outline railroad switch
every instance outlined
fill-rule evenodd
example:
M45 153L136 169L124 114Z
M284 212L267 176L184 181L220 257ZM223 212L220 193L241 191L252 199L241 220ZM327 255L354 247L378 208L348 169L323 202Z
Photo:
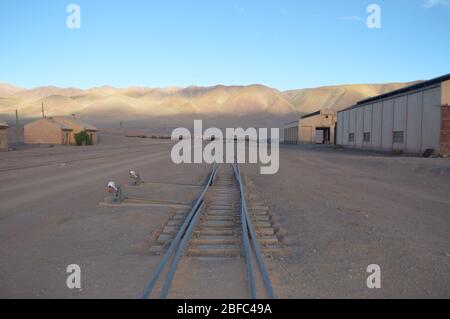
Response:
M107 187L107 191L109 196L107 197L107 201L111 203L119 203L121 202L123 198L122 191L121 187L114 182L112 181L108 183Z
M141 184L142 183L141 179L140 174L135 171L131 171L130 170L129 175L131 181L131 185L133 186L137 186Z

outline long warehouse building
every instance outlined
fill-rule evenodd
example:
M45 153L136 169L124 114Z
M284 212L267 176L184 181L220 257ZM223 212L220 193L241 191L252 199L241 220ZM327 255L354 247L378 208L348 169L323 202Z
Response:
M337 144L346 147L377 151L398 152L416 154L422 154L428 151L435 154L450 155L450 74L364 100L351 107L339 112L337 116Z

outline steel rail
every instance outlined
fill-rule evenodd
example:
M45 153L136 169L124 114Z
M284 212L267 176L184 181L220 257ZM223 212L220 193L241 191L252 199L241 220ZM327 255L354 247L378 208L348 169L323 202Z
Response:
M256 288L255 277L253 271L253 259L252 252L249 240L248 228L248 224L247 219L244 212L244 206L245 202L242 198L242 193L240 189L241 205L241 218L242 238L244 249L246 261L246 266L248 282L248 291L251 299L256 299ZM240 187L240 181L238 177L238 172L236 167L233 163L233 169L235 173L235 177Z
M198 198L192 207L186 219L182 225L176 236L172 241L167 251L164 256L153 275L150 281L141 296L142 299L148 299L155 287L166 265L179 245L182 239L195 217L199 215L199 212L203 206L205 196L209 188L212 184L215 178L217 170L217 165L214 163L212 171L203 191Z
M242 225L247 227L250 234L250 238L252 242L255 251L255 255L257 260L259 269L268 295L270 299L275 299L276 297L264 260L264 258L261 252L261 249L256 236L252 222L249 217L245 197L245 193L243 185L241 172L238 164L234 164L233 167L235 172L236 178L238 181L240 190L242 214L244 218L242 218ZM252 285L251 280L252 277L249 277L249 289L255 289L250 285ZM247 269L251 268L251 263L247 261ZM248 257L253 258L252 254L248 255L246 251L246 257L248 261ZM244 236L246 232L243 232L243 236ZM254 299L257 297L251 297ZM256 296L256 290L255 293Z
M174 258L170 267L163 286L160 297L162 299L167 299L171 285L177 269L179 262L184 253L186 247L191 237L193 231L197 224L204 206L204 201L203 201L198 209L198 213L194 217L181 241Z
M198 223L205 204L205 197L217 174L217 166L215 162L212 171L203 191L198 198L192 207L188 215L157 268L142 295L142 299L148 299L160 278L163 271L170 259L173 258L166 276L160 295L161 300L167 298L180 261L191 238L193 232ZM253 265L253 255L252 246L264 284L267 294L271 299L275 299L276 297L264 260L248 211L245 197L245 193L240 169L237 164L233 164L233 168L239 187L241 203L241 216L242 238L245 252L249 294L252 299L257 299L255 277L255 273Z
M256 294L256 288L255 277L253 271L253 261L252 252L249 240L248 228L248 224L246 219L243 213L243 207L241 203L241 217L242 235L243 241L246 260L248 283L249 294L252 299L256 299L257 295Z

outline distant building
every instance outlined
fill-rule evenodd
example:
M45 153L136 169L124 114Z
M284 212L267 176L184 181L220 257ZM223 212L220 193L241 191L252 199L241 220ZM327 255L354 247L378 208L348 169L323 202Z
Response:
M378 151L394 151L415 154L421 154L431 149L436 154L443 154L450 155L450 74L444 76L361 101L355 105L337 113L338 115L337 144L347 147Z
M42 144L65 145L73 145L76 143L75 138L75 134L84 131L89 134L94 144L98 143L98 130L96 127L75 118L54 117L53 117L36 120L24 126L24 140L26 144Z
M299 138L298 131L299 133L299 120L296 121L288 123L284 126L284 143L287 144L298 144Z
M331 110L326 109L319 111L303 116L297 121L286 124L284 128L284 142L290 144L314 144L312 143L321 144L327 144L334 143L335 139L336 113Z
M6 122L0 120L0 150L8 150L8 132L9 127Z
M98 129L94 126L79 119L74 116L70 118L66 117L53 117L53 120L63 125L71 128L72 130L71 140L73 145L75 143L74 134L76 134L82 131L84 131L88 133L91 138L93 142L93 144L97 144L98 142Z

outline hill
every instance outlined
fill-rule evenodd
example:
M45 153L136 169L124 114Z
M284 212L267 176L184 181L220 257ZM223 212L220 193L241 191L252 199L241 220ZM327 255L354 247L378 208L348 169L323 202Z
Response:
M51 86L28 89L23 89L7 84L0 84L0 114L9 118L17 108L22 118L41 117L41 106L43 101L47 116L56 116L77 114L95 123L117 123L121 121L151 123L179 123L181 119L203 118L214 119L224 125L236 123L238 118L250 125L257 126L272 122L279 126L286 120L310 112L325 108L339 110L352 105L358 101L406 86L412 83L390 83L388 84L362 84L333 86L293 90L283 92L263 85L198 87L194 86L183 88L174 87L168 88L151 88L141 87L117 88L106 86L83 90L76 88L62 88Z

